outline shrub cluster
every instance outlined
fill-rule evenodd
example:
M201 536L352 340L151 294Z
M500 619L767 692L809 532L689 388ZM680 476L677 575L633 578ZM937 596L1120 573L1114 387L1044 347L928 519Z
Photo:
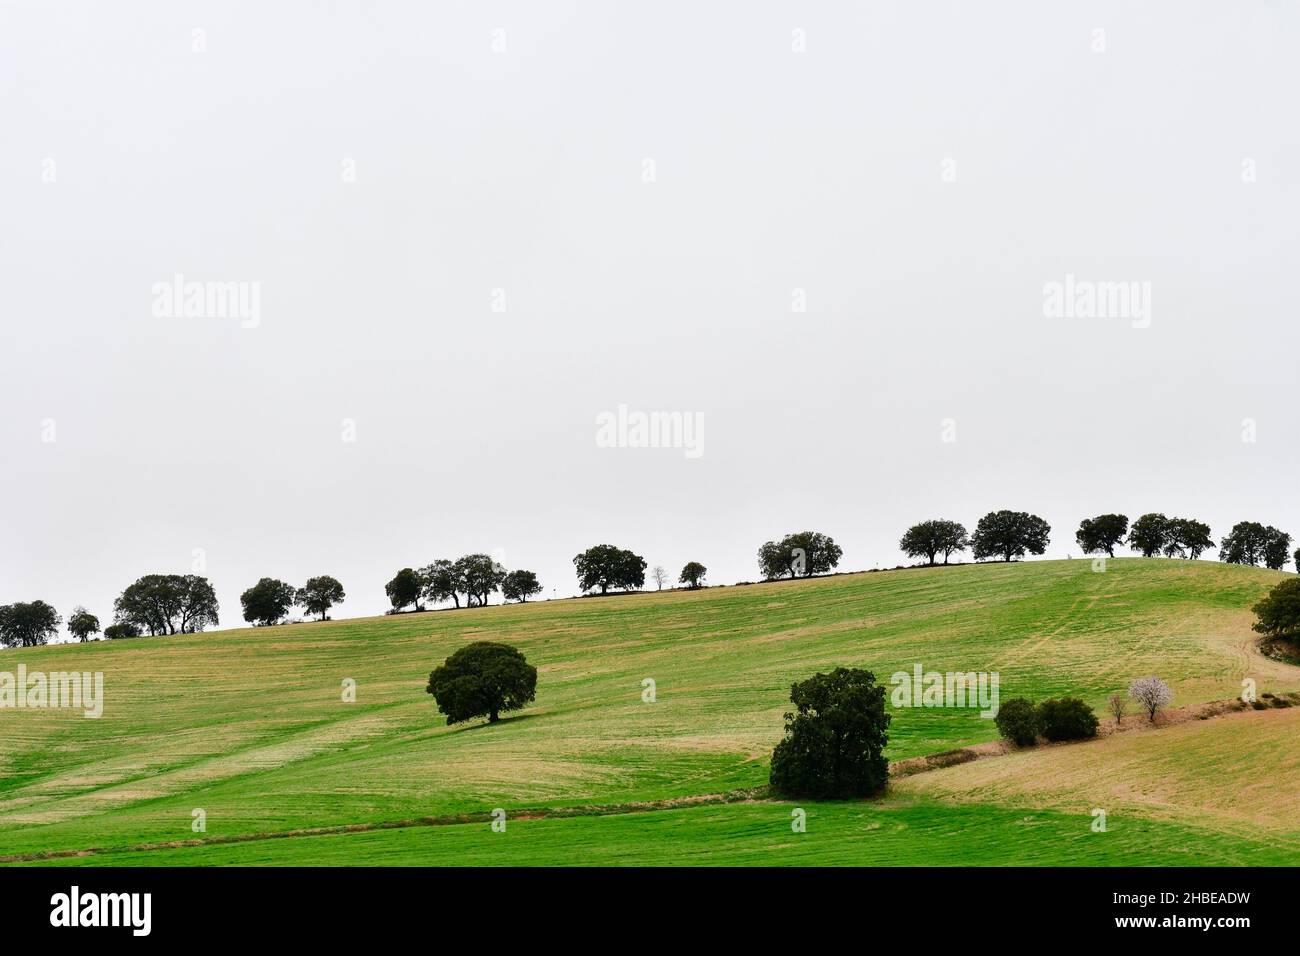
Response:
M1032 746L1040 734L1051 742L1088 739L1096 736L1099 721L1093 710L1080 698L1064 697L1059 699L1049 699L1037 704L1025 698L1013 698L1002 704L995 719L999 732L1003 737L1019 746Z

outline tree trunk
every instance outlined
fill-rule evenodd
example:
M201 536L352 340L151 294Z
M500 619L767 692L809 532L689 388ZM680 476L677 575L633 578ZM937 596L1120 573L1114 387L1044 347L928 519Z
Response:
M490 723L498 722L499 718L498 710L495 708L493 708L490 713L489 718Z

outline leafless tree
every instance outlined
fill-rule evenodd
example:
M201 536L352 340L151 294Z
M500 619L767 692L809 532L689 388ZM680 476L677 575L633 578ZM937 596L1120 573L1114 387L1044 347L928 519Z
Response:
M1114 718L1117 725L1121 724L1126 711L1126 698L1121 694L1117 693L1111 695L1109 699L1109 709Z
M662 590L663 586L668 580L668 575L665 569L661 566L655 566L652 571L652 576L656 583L658 590Z
M1132 682L1129 689L1129 697L1135 701L1148 715L1149 721L1154 722L1155 716L1159 709L1171 703L1173 699L1173 695L1168 685L1162 680L1153 676L1138 679Z

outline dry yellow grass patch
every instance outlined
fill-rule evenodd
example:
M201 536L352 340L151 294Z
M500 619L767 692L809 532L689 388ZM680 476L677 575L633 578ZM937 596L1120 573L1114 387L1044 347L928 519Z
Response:
M1037 806L1086 814L1099 807L1113 815L1131 813L1226 829L1265 830L1281 838L1300 840L1300 707L1245 712L1211 720L1194 720L1163 728L1114 735L1091 742L1028 749L994 759L976 761L905 778L894 783L897 792L951 800Z

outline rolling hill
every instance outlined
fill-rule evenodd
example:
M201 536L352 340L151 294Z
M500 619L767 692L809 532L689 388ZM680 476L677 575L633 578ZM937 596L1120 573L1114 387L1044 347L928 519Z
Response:
M1300 861L1295 735L1300 709L1238 714L984 760L897 780L881 800L809 805L807 834L790 832L790 803L759 798L793 681L839 664L871 668L883 679L899 670L998 671L1002 697L1074 694L1097 707L1136 676L1156 673L1172 684L1178 705L1236 697L1246 675L1273 694L1300 691L1300 670L1256 653L1248 609L1282 574L1208 562L1120 559L1098 574L1080 560L910 569L687 592L652 593L0 652L0 669L103 671L106 703L102 719L54 710L0 710L0 856L21 864L49 854L99 852L62 862L171 863L1198 863ZM424 688L429 671L454 649L472 640L499 640L518 646L540 670L537 703L497 724L446 727ZM896 709L888 756L896 760L996 739L996 729L974 710ZM483 820L498 806L510 816L507 834L494 834ZM1108 809L1108 833L1091 833L1090 809ZM192 832L193 812L206 813L206 832ZM366 831L287 836L324 827ZM342 685L356 681L356 702L343 702ZM656 701L641 700L646 678L655 681Z

